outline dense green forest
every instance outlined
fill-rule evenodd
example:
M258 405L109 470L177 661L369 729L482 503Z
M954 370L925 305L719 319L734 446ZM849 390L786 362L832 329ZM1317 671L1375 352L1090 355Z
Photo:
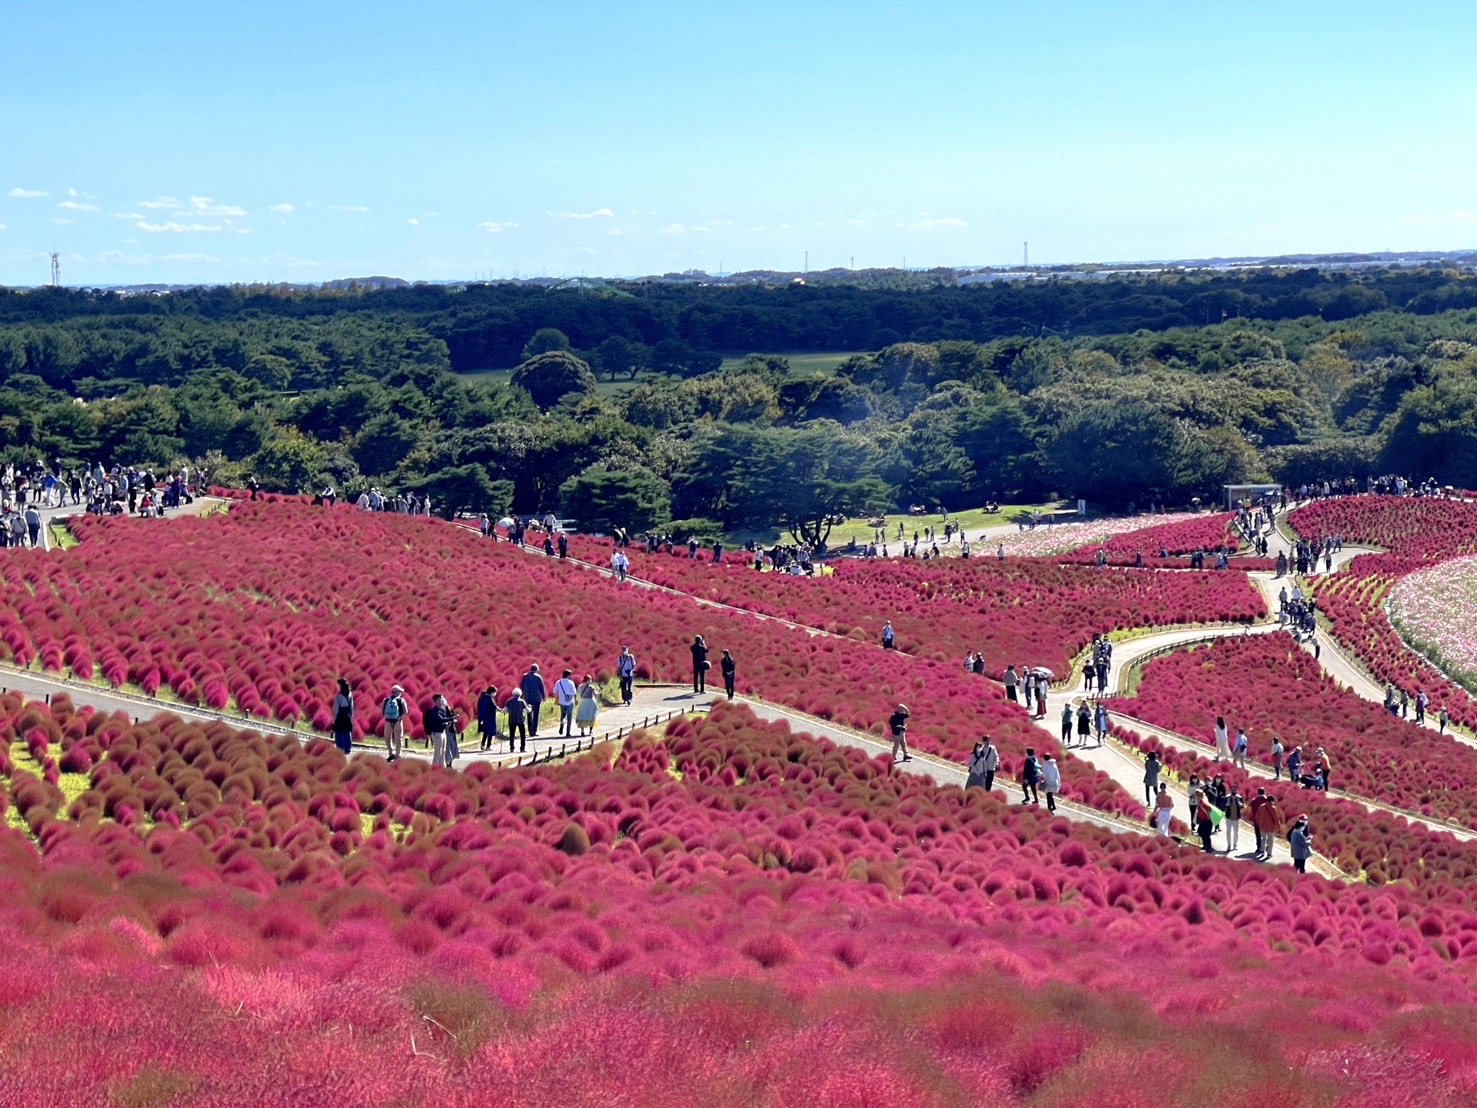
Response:
M329 483L351 495L366 485L427 490L444 510L562 511L590 528L663 526L732 531L785 526L816 539L825 516L914 503L958 507L1059 493L1112 504L1214 497L1224 481L1273 477L1288 482L1390 471L1477 487L1477 279L1450 271L1391 269L1356 274L1287 270L897 288L840 284L721 287L653 282L577 290L506 284L333 292L211 287L151 296L53 289L0 293L0 458L18 462L206 463L226 482L257 476L266 487L311 490ZM773 351L856 351L832 372L798 372Z

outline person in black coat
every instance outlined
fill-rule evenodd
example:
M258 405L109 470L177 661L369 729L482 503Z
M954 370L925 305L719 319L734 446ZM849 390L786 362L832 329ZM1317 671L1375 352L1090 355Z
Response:
M527 706L528 730L530 735L536 737L540 720L541 705L546 696L546 688L544 680L539 672L539 666L534 662L521 680L520 687Z
M728 700L733 700L735 692L736 664L728 649L722 651L720 666Z
M692 657L693 673L693 690L695 695L705 691L705 683L706 673L710 666L708 659L708 648L701 635L696 635L690 649Z
M488 685L480 696L477 705L477 715L481 740L480 747L483 751L490 749L493 739L497 737L497 707L495 698L497 691L496 686Z

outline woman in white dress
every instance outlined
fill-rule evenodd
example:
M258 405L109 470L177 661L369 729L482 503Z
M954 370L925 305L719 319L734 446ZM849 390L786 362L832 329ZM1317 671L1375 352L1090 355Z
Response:
M598 710L598 693L590 675L585 674L578 692L577 702L576 723L582 736L592 734Z
M1227 727L1223 717L1218 716L1215 728L1216 762L1231 759L1231 752Z

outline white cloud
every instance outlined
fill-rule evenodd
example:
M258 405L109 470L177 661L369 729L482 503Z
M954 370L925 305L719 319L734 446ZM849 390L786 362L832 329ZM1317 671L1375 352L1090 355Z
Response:
M659 234L668 235L678 235L686 232L685 226L680 223L674 222L658 231Z
M869 225L869 222L866 218L849 218L845 220L845 225L849 227L864 227Z
M413 226L419 226L419 221L416 217L412 217L406 220L408 225Z
M49 195L46 190L32 189L27 189L20 187L14 187L9 191L8 195L13 198L43 198Z
M509 221L502 222L494 221L485 221L477 223L477 227L486 231L491 234L498 234L507 229L515 228L519 225L515 222Z
M68 195L75 198L78 194L78 191L74 188L69 187L67 190Z
M189 198L190 211L197 214L227 217L243 217L248 214L246 210L237 206L215 203L212 197L193 196Z
M192 223L183 224L175 221L170 221L158 224L142 221L136 224L137 229L151 233L179 233L218 232L222 230L221 226L212 224Z
M359 205L330 205L332 210L343 212L364 213L371 211L370 207Z
M611 218L615 215L610 208L602 208L589 212L574 212L568 211L556 213L547 211L548 215L563 219L580 219Z
M594 256L597 252L594 248L588 247L581 247L580 251L588 255Z
M423 214L425 218L438 218L440 213L438 212L427 212Z
M4 231L7 229L7 225L0 223L0 231Z
M170 210L183 208L184 206L178 199L166 196L153 201L143 201L140 206L151 209L161 209Z
M294 206L290 203L280 203L269 207L268 211L279 214L292 214L295 210Z
M114 218L132 221L139 221L145 218L143 215L135 212L121 212L112 214Z
M54 224L64 226L73 224L77 221L71 218L55 218L53 221Z
M85 212L94 212L99 210L97 205L83 203L73 200L67 200L59 203L58 207L67 210Z

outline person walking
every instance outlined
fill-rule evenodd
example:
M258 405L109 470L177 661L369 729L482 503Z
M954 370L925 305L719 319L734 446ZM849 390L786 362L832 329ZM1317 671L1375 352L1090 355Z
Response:
M1104 704L1099 700L1094 707L1094 727L1096 744L1099 748L1104 744L1109 728L1108 712Z
M507 722L509 749L510 753L514 751L515 742L520 743L518 748L522 753L527 751L528 732L527 727L528 705L521 688L515 688L504 706Z
M1018 703L1018 687L1021 681L1014 666L1008 665L1003 676L1003 682L1007 699L1010 703Z
M693 673L693 691L695 695L705 692L706 673L712 667L708 657L709 649L701 635L696 635L690 649Z
M895 633L890 620L885 623L881 633L881 644L884 649L889 650L894 649Z
M1211 840L1213 829L1212 803L1204 790L1198 790L1190 797L1194 816L1196 830L1200 837L1204 853L1210 854L1215 852Z
M616 548L611 558L611 568L618 582L625 582L629 566L629 557L621 550Z
M1307 814L1298 816L1288 833L1291 856L1295 870L1299 873L1305 873L1307 860L1312 856L1312 833L1310 829Z
M1323 747L1317 747L1316 752L1316 762L1322 781L1320 788L1324 791L1328 789L1331 770L1331 759Z
M1061 792L1062 784L1059 766L1051 754L1047 752L1044 756L1041 768L1041 786L1046 795L1048 812L1056 812L1056 807L1055 797Z
M1091 717L1091 711L1084 700L1078 704L1076 715L1077 735L1079 744L1083 747L1087 746L1092 724Z
M578 692L578 706L576 720L581 737L592 734L598 712L598 692L590 674L585 674Z
M1022 805L1030 803L1039 805L1040 801L1038 789L1041 773L1040 766L1035 754L1034 748L1027 747L1022 767L1021 782L1023 793Z
M1162 766L1156 751L1150 751L1145 764L1144 781L1146 800L1146 806L1152 805L1160 787L1159 780Z
M1274 780L1280 780L1284 762L1284 747L1279 737L1274 736L1272 742L1271 753L1274 770Z
M34 502L26 507L24 514L24 520L29 536L31 549L39 548L41 544L40 538L42 518L35 504Z
M906 738L907 722L910 716L910 712L906 705L899 703L889 718L888 724L892 740L892 758L895 764L898 760L899 750L902 754L901 761L910 761L911 757L908 748Z
M1232 750L1232 759L1233 765L1244 770L1246 766L1246 759L1249 749L1249 740L1244 728L1239 728Z
M560 678L555 683L552 690L559 710L559 719L558 734L563 737L571 737L573 732L574 710L578 692L576 685L571 679L572 670L564 669Z
M965 787L979 786L987 792L992 791L994 778L999 766L1000 760L999 752L988 735L981 738L972 752L969 764L969 772Z
M728 700L733 700L735 693L736 664L728 649L723 649L720 667Z
M477 705L477 718L479 729L480 749L485 751L490 749L494 739L498 737L496 694L498 689L493 685L489 684L479 697Z
M1072 743L1072 735L1074 719L1074 713L1070 702L1064 702L1061 719L1061 742L1064 747L1070 747Z
M1282 814L1275 797L1267 794L1264 802L1255 815L1255 824L1258 829L1261 842L1261 849L1259 853L1259 860L1270 860L1273 854L1276 836L1282 831Z
M967 764L967 772L965 786L966 791L972 788L984 788L984 763L988 742L988 737L982 737L972 748Z
M333 714L333 733L335 745L346 755L351 751L354 714L354 706L352 694L347 679L338 678L338 689L331 706Z
M1227 838L1227 854L1235 853L1239 846L1239 826L1245 807L1244 800L1237 786L1232 785L1224 807L1224 822Z
M1219 763L1223 760L1229 760L1231 756L1227 727L1223 717L1218 716L1214 731L1214 736L1216 752L1215 762Z
M1443 705L1438 712L1438 734L1444 735L1449 722L1449 714Z
M1170 833L1170 828L1174 804L1174 800L1166 784L1161 783L1157 787L1154 803L1154 812L1156 827L1159 834L1167 837Z
M634 677L636 670L636 660L629 647L623 644L616 666L622 699L625 706L630 706L632 702L632 689Z
M381 710L384 721L384 734L387 750L387 762L394 762L401 756L403 747L404 721L408 708L403 696L404 690L399 684L392 686L390 694L382 703Z
M528 734L536 739L540 721L541 705L547 694L547 689L537 663L532 663L520 682L520 686L527 711Z
M433 703L425 718L426 731L432 745L432 765L443 767L448 766L448 751L449 735L454 731L456 724L456 717L449 707L445 696L438 692L433 696Z

